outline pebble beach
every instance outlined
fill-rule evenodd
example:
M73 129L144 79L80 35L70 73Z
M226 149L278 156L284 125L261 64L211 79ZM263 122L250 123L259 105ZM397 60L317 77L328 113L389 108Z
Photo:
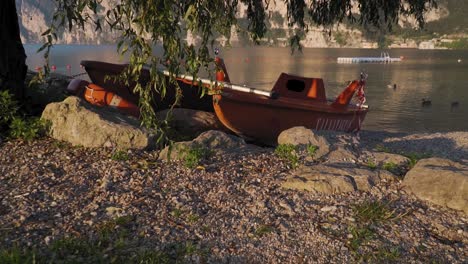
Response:
M25 259L32 255L38 262L121 263L357 263L465 263L468 259L468 217L462 212L434 205L417 199L402 188L401 181L380 184L368 191L329 195L282 189L281 183L292 168L275 154L273 148L266 148L254 153L229 153L213 156L196 168L189 168L180 162L166 162L158 159L158 151L127 151L118 157L112 149L92 149L73 146L47 137L31 142L5 141L0 144L0 246L0 250L7 252L18 250ZM382 132L362 131L358 137L341 137L322 133L330 142L344 140L356 141L356 147L362 150L384 147L396 152L430 152L432 156L448 158L467 164L468 132L396 135Z

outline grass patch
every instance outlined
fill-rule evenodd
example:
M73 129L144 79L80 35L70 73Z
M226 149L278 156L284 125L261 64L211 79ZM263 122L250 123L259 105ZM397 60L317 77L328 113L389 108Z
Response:
M401 154L409 159L408 166L409 169L413 168L419 160L427 158L429 158L433 155L426 153L419 153L412 152L408 153L403 153Z
M314 157L318 149L318 146L317 146L310 144L308 145L307 145L306 149L308 154L310 157Z
M201 161L205 160L210 158L213 153L212 152L212 151L207 148L200 145L194 144L193 146L184 148L179 152L179 156L180 158L181 156L185 166L192 169L200 165Z
M375 201L365 201L352 207L354 217L357 219L357 225L348 227L348 230L351 236L348 240L348 247L358 262L371 263L380 263L398 260L401 254L398 247L380 247L369 252L371 248L369 245L365 250L361 247L379 235L375 231L375 226L379 224L383 224L389 221L393 221L404 216L407 213L397 214L396 211L391 209L391 205L394 201L383 201L377 200Z
M369 160L366 165L369 169L373 170L377 169L377 164L373 161Z
M399 174L399 169L400 169L398 165L393 162L386 162L382 165L382 169L386 170L395 174Z
M122 150L120 150L113 152L111 155L111 159L117 161L125 161L129 160L129 156L127 152Z
M52 241L50 245L46 246L42 246L36 249L27 248L21 249L17 247L10 247L0 244L0 263L10 264L35 263L182 263L189 262L195 257L203 263L205 258L209 252L209 248L204 247L196 242L190 241L183 241L162 245L156 249L148 248L151 243L129 235L129 228L134 219L130 216L122 216L99 224L96 228L96 233L87 237L67 237Z
M375 253L371 255L369 261L386 262L394 262L398 260L400 258L401 254L400 249L397 247L390 247L392 248L382 247L384 248L379 248Z
M274 232L274 228L268 225L260 225L259 227L255 229L254 234L255 236L260 237L261 237L267 234Z
M36 261L36 253L32 250L22 250L17 247L14 247L10 249L0 249L0 263L5 264L14 264L31 263L35 263Z
M366 201L362 203L357 204L352 207L355 217L360 221L366 223L373 223L387 221L395 219L399 216L390 207L391 202L375 201Z
M173 209L170 214L174 217L176 218L180 218L182 216L183 212L181 209L175 208L177 209Z
M71 148L71 145L70 144L63 141L62 141L57 140L53 142L52 145L56 148L64 150Z
M349 239L348 244L349 242L349 247L352 251L357 252L358 249L365 243L366 243L371 240L374 236L374 232L367 226L365 227L351 227L349 228L349 232L352 236L353 237Z
M298 167L299 163L299 157L297 153L298 151L297 146L296 146L292 144L280 144L276 147L275 152L275 154L280 158L283 160L287 161L288 163L293 169Z
M187 222L192 223L196 223L200 218L200 216L196 214L189 214L187 217Z

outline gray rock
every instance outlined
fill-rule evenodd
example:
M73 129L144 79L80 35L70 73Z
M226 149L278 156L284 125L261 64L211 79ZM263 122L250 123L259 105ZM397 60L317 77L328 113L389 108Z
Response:
M214 152L220 154L226 153L228 152L235 153L254 151L258 151L262 149L256 146L247 144L242 138L232 135L227 134L221 131L215 130L211 130L202 133L196 138L192 141L177 142L171 146L166 147L159 153L159 158L165 160L172 159L183 159L187 151L185 150L192 148L200 148Z
M327 140L322 136L317 135L310 129L301 126L299 127L294 127L281 132L278 138L278 144L290 144L298 146L302 146L304 147L308 145L313 145L318 147L318 148L314 156L315 160L327 154L330 150L330 146Z
M302 190L320 193L325 193L329 194L351 192L356 190L355 181L347 175L331 175L328 166L318 165L313 167L303 166L297 169L294 173L287 177L285 182L282 185L283 188L289 189Z
M450 160L439 158L430 158L418 161L414 168L407 173L403 181L405 187L419 198L436 204L463 211L468 215L468 165L459 163Z
M138 119L123 115L109 108L94 107L78 97L70 96L62 102L48 104L42 114L43 119L50 121L51 125L50 136L53 138L71 143L73 145L80 145L86 147L111 147L121 149L145 149L153 146L154 142L154 136L150 134L140 127Z
M350 164L356 164L357 159L358 159L357 155L353 152L341 146L338 146L333 149L326 157L327 163L331 163Z
M179 108L175 108L171 110L164 110L156 113L156 117L161 120L165 120L169 112L170 119L168 120L171 127L175 133L183 138L188 138L192 139L198 136L200 133L211 130L218 130L223 129L222 124L218 120L215 114L209 112L201 111L190 109Z
M395 179L394 175L388 172L379 170L371 170L353 167L320 164L315 166L303 166L299 168L287 177L285 181L282 185L283 188L290 189L304 190L314 192L331 194L336 193L345 193L359 190L364 191L370 190L374 186L383 181L391 181Z

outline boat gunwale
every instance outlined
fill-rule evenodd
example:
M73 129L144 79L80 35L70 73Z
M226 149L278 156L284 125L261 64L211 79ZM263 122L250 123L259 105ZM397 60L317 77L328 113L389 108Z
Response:
M277 108L295 109L334 114L347 115L360 114L367 113L370 108L366 105L362 105L361 108L352 104L348 104L348 106L340 107L333 107L331 103L334 101L328 100L325 102L312 99L301 99L285 97L280 96L276 98L229 89L229 91L223 90L222 94L216 95L222 97L217 100L223 100L223 97L228 100L236 101L243 104L247 103L260 104L266 107Z

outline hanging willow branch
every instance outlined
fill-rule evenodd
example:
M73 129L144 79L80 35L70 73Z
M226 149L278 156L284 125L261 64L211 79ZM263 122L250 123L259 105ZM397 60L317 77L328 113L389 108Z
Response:
M154 117L154 104L151 100L153 93L166 94L167 85L174 85L178 90L177 82L171 77L168 84L157 68L160 64L164 64L172 76L184 72L196 77L202 69L211 74L215 68L211 52L215 38L222 36L229 40L232 26L240 26L236 18L241 4L245 7L248 21L247 30L255 44L266 34L266 11L272 0L204 0L115 0L111 9L102 14L101 0L54 0L57 7L53 17L53 22L49 29L43 34L47 41L41 49L46 49L45 56L48 57L50 47L57 39L57 34L64 28L71 30L75 28L83 29L86 23L93 23L97 30L110 30L121 33L117 41L117 53L129 55L130 64L123 76L124 81L138 83L134 90L140 94L140 106L144 125L160 131L162 126ZM328 26L341 22L346 18L353 22L382 26L382 21L388 26L397 21L400 15L413 15L422 27L424 20L424 13L429 9L436 6L436 0L283 0L287 8L287 19L289 28L294 28L295 33L290 39L291 48L300 47L299 42L311 24ZM149 65L151 80L144 86L137 82L144 65ZM201 39L200 44L196 46L187 44L182 33L189 31ZM164 53L160 56L154 54L153 47L163 47ZM357 7L358 12L353 13L353 6ZM45 68L47 74L49 69L47 64ZM310 19L306 21L306 13ZM173 105L178 103L178 97Z

